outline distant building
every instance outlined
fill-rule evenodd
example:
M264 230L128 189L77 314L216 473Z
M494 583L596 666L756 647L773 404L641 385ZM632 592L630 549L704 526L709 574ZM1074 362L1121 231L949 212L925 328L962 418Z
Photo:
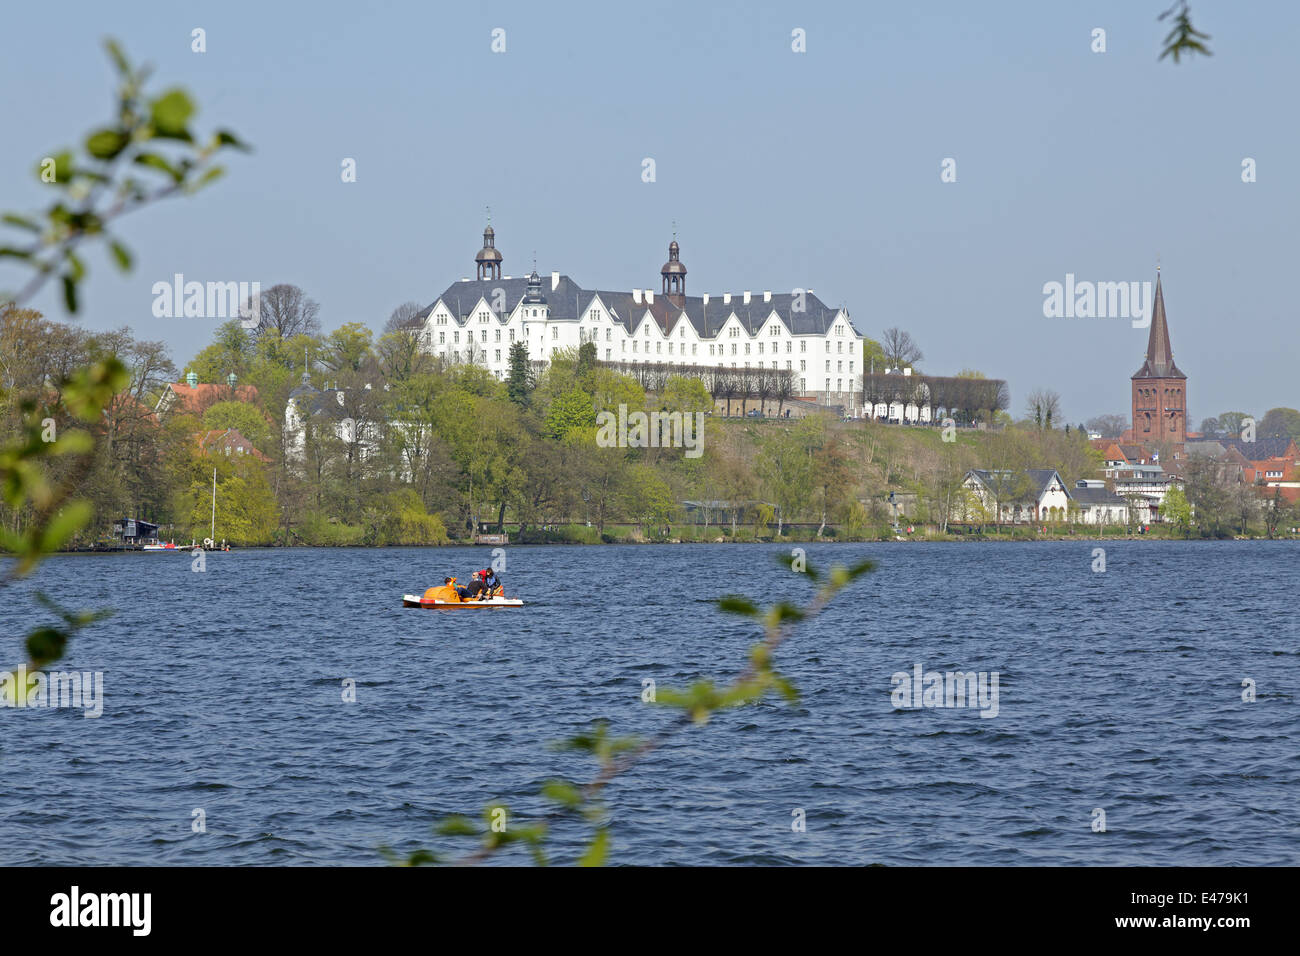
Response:
M304 370L299 386L290 392L286 405L284 421L285 449L290 460L301 461L305 457L307 426L309 420L325 433L348 445L356 444L360 459L364 461L372 456L378 448L381 425L377 422L358 422L349 416L345 407L347 392L334 386L320 389L311 384L309 374Z
M967 472L962 484L977 500L984 515L997 523L1052 522L1067 520L1070 512L1070 495L1063 481L1054 469L1029 469L1023 472L1007 470L989 470L975 469Z
M1238 480L1253 485L1264 499L1273 499L1276 489L1280 489L1282 498L1290 504L1300 500L1300 448L1292 438L1259 439L1251 442L1240 439L1221 438L1213 440L1186 443L1187 456L1208 459L1218 463Z
M417 327L423 349L451 363L475 363L502 379L508 374L510 345L524 342L533 361L544 364L559 350L576 348L587 342L597 345L597 359L608 363L685 365L706 368L769 369L790 372L794 394L827 405L839 405L853 415L859 403L863 336L856 330L846 310L827 307L810 289L781 293L766 291L687 296L685 290L687 272L675 238L669 246L667 262L660 268L661 290L612 291L585 289L568 276L554 271L546 281L534 270L528 278L501 275L503 256L495 245L495 231L488 225L476 260L476 278L453 283L419 314Z
M1076 522L1095 525L1124 524L1129 520L1130 504L1125 498L1107 489L1104 481L1097 479L1081 479L1070 489L1054 469L1029 469L1022 472L1006 470L976 470L967 472L963 485L978 503L981 514L974 517L1006 524Z
M159 525L137 519L120 519L113 525L113 534L125 544L139 545L157 543Z
M201 452L205 454L232 457L248 455L263 463L269 462L269 458L253 446L252 442L237 429L229 429L213 429L196 435L198 445Z
M1187 440L1187 377L1174 362L1160 277L1158 271L1146 356L1143 365L1131 378L1132 412L1132 428L1124 439L1150 447L1161 444L1181 445Z
M212 406L220 402L236 401L254 404L259 400L257 387L247 385L239 386L233 372L229 375L225 384L200 384L196 373L192 371L187 374L185 383L169 383L164 389L155 407L155 413L160 419L173 410L200 417Z
M1105 481L1097 479L1080 479L1076 483L1075 487L1069 490L1069 495L1078 520L1083 523L1097 525L1128 524L1130 507L1127 499L1107 488Z
M1181 487L1181 479L1167 472L1158 464L1121 464L1115 467L1107 467L1105 474L1111 481L1115 492L1128 502L1135 522L1144 524L1157 523L1160 519L1159 510L1170 488Z

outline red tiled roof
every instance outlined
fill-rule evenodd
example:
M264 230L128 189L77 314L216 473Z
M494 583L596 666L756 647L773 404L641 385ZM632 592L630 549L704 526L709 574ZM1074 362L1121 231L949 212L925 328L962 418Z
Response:
M250 454L261 462L268 462L269 458L255 448L251 442L237 429L213 429L196 435L200 451L209 454Z
M159 400L158 411L163 412L171 410L174 404L178 402L182 410L188 414L201 415L206 409L219 402L228 401L236 401L248 403L256 403L259 396L256 386L243 385L233 388L224 384L200 384L193 386L178 382L169 384Z

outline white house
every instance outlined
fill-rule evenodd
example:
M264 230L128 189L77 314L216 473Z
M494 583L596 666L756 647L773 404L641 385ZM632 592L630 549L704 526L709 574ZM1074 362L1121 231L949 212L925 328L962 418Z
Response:
M962 484L975 500L982 515L967 515L968 519L987 516L987 520L996 520L1001 523L1065 521L1070 512L1070 495L1063 481L1054 469L1029 469L1022 472L1007 470L968 470Z
M1113 480L1115 492L1129 502L1131 507L1135 509L1133 517L1135 521L1145 524L1159 521L1159 510L1170 488L1183 486L1179 478L1165 472L1160 464L1133 464L1119 463L1112 465L1109 461L1104 473Z
M594 342L600 361L630 363L661 363L705 367L786 369L792 373L797 393L822 403L841 405L852 415L860 405L862 336L855 328L846 310L829 308L809 289L686 296L685 271L675 239L669 246L669 261L661 268L662 290L636 289L627 292L586 289L557 271L544 280L535 270L528 278L501 276L502 255L495 247L495 233L489 225L476 261L476 278L456 281L417 316L423 348L451 363L471 362L484 366L503 380L508 373L510 345L525 342L530 360L546 362L556 351Z
M360 423L349 416L346 407L346 391L336 388L318 389L311 384L308 373L304 371L300 385L290 392L286 405L284 425L287 457L293 461L302 461L305 455L306 422L309 417L320 427L327 429L339 440L346 444L356 444L359 457L363 461L369 458L377 449L379 437L379 423Z
M1129 516L1129 503L1127 499L1107 489L1105 481L1098 479L1080 479L1069 493L1077 515L1077 520L1083 523L1096 525L1119 524L1127 524Z

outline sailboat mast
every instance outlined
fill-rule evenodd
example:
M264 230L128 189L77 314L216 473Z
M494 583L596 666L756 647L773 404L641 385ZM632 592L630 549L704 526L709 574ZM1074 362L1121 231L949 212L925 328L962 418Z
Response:
M216 490L216 479L217 473L214 467L213 480L212 511L212 517L211 532L210 536L215 544L215 512Z

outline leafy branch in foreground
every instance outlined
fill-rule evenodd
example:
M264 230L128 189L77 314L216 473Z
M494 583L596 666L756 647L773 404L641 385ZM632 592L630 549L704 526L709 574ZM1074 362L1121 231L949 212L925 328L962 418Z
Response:
M380 850L390 862L411 867L430 863L477 864L513 843L525 843L536 863L546 864L544 844L553 823L566 818L578 818L594 829L590 842L575 862L582 866L597 866L605 863L611 846L610 815L601 798L606 786L672 737L691 726L705 724L715 711L755 703L774 690L791 703L799 697L792 683L772 667L775 653L790 637L796 625L816 617L845 586L876 567L869 559L851 567L834 566L825 575L803 560L803 573L819 587L810 602L801 607L784 601L762 610L743 596L729 595L717 601L721 611L755 619L763 625L764 639L751 648L748 665L729 684L720 687L708 680L697 681L684 689L665 688L658 691L653 702L680 711L654 736L610 736L607 723L599 721L591 731L554 744L555 749L580 751L591 754L600 766L596 775L585 783L556 779L545 782L539 794L554 807L541 818L521 828L511 829L504 806L487 807L483 826L463 816L446 817L435 825L434 832L445 837L476 837L479 847L455 859L423 848L401 858L387 848ZM789 561L778 555L779 564L792 569Z
M84 157L65 151L44 159L38 166L38 178L58 190L58 196L40 218L5 212L0 221L34 236L26 245L0 245L0 259L11 258L36 272L16 296L0 294L0 321L28 300L55 274L62 280L65 307L74 314L78 307L78 289L87 271L76 250L83 240L106 239L117 267L127 272L133 263L128 248L107 229L119 217L172 195L189 195L221 176L223 169L210 161L223 148L246 148L234 134L221 129L200 147L189 124L197 108L188 95L177 87L149 97L143 92L150 70L133 68L117 43L110 40L105 44L119 79L117 118L86 136ZM64 546L92 518L91 504L74 496L93 466L94 430L102 426L105 411L131 378L122 363L113 357L81 369L57 382L46 380L36 396L16 396L0 388L0 400L17 403L23 425L18 435L0 446L0 498L17 516L27 513L29 521L0 530L0 552L12 553L14 560L0 575L0 589L31 573L44 556ZM106 615L102 612L70 613L39 592L36 597L61 619L61 625L38 628L27 635L24 646L31 671L61 658L73 633ZM9 702L21 703L29 688L9 681Z
M150 203L176 195L189 195L223 175L224 168L211 161L224 148L247 149L233 133L219 129L200 146L190 125L197 108L187 92L172 87L153 97L143 91L151 70L132 66L116 42L109 39L105 44L118 76L117 117L85 138L83 156L66 149L44 158L36 169L39 179L59 192L48 208L37 217L5 212L0 221L32 236L26 243L0 244L0 258L11 258L32 268L35 273L13 300L21 304L57 274L62 282L64 303L70 313L78 312L78 289L87 271L76 250L86 237L106 239L115 264L124 272L132 267L132 255L122 240L108 232L115 220Z
M90 503L74 498L75 491L92 467L94 442L88 429L72 427L77 421L90 427L98 424L106 407L126 382L128 375L119 360L110 359L79 371L58 385L59 400L52 406L39 407L33 399L23 401L24 429L21 437L0 447L0 498L16 512L26 509L32 516L21 532L0 528L0 550L14 555L13 563L0 576L0 590L35 569L45 554L59 549L90 519ZM28 672L61 658L72 634L105 615L101 612L81 613L67 612L41 593L36 597L63 620L63 625L35 629L25 638ZM21 704L28 689L15 682L8 691L12 703ZM57 479L50 473L57 459L71 459L71 468Z
M1159 60L1171 55L1175 64L1179 63L1181 54L1201 54L1207 56L1212 56L1211 52L1202 41L1211 39L1210 35L1197 31L1193 26L1190 19L1190 11L1187 0L1179 0L1157 18L1161 21L1173 18L1173 28L1165 39L1163 50Z

